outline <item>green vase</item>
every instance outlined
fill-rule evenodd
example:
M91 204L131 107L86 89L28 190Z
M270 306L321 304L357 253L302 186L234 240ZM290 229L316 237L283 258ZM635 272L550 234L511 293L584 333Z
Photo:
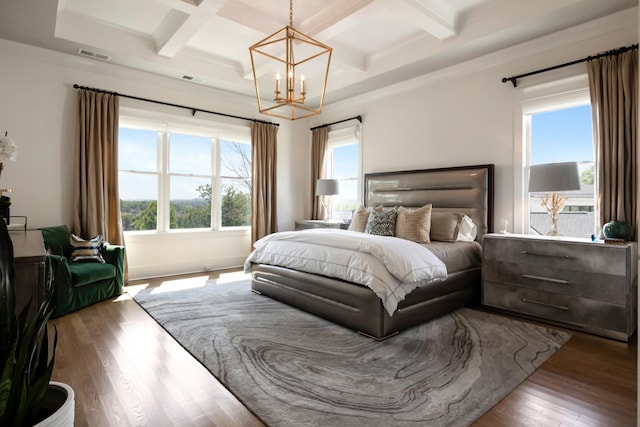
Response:
M617 221L612 221L607 223L603 227L603 234L605 238L630 240L633 235L633 231L632 227L628 224L623 222Z

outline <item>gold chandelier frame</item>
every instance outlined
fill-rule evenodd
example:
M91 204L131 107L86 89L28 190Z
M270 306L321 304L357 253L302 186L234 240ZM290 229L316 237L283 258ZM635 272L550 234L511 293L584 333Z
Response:
M281 29L255 44L249 48L253 75L259 112L265 114L290 120L294 120L316 115L321 113L324 99L332 52L332 48L293 28L293 0L290 0L290 8L289 25ZM319 62L326 59L326 65L322 64L324 71L319 99L319 105L315 108L305 104L308 92L305 87L305 78L303 74L298 75L297 71L298 67L311 61ZM284 94L280 89L280 76L279 72L275 74L275 85L274 96L269 103L263 103L263 98L260 94L258 67L264 67L266 63L275 64L273 68L282 70L284 74ZM297 60L295 50L304 50L304 46L310 49L313 53ZM269 51L270 48L280 52L279 54ZM262 63L257 59L262 57ZM278 49L279 44L283 46ZM299 81L299 85L295 84Z

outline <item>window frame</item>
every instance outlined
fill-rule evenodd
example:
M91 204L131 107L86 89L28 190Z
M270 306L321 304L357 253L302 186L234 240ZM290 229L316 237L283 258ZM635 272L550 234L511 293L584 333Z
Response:
M359 122L358 124L342 127L338 129L333 129L329 131L328 136L327 149L325 155L325 177L329 179L334 179L334 149L340 147L351 145L357 145L357 158L358 163L356 176L347 179L356 181L356 207L362 204L362 195L363 191L362 186L362 143L361 139L362 131L362 126ZM335 202L332 206L331 218L335 218Z
M240 126L214 122L128 107L120 107L119 128L131 128L158 132L157 145L157 168L155 172L147 172L131 170L117 170L121 172L140 174L152 174L158 176L157 213L157 222L155 230L127 230L123 232L127 235L150 234L173 234L203 232L220 232L236 230L249 231L252 225L226 227L222 226L222 179L221 172L222 168L221 141L237 142L251 146L251 131L249 126ZM212 190L211 201L211 223L209 227L170 229L170 204L171 200L170 187L171 176L179 176L209 178L209 175L170 172L169 146L171 133L176 134L184 134L210 138L211 144L211 171L210 182Z
M519 229L522 234L530 234L530 196L528 190L529 167L531 163L532 124L531 115L576 107L590 104L589 83L587 74L578 74L569 77L546 82L521 88L519 101L521 134L520 152L516 149L514 154L515 158L516 184L515 189L515 200L521 200L521 204L516 203L514 207L514 231ZM597 208L597 187L594 187L594 213ZM597 168L596 159L594 159L594 164Z

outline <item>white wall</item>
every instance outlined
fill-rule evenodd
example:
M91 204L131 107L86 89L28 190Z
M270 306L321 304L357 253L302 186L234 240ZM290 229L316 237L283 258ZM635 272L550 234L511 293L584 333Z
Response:
M638 42L638 13L625 12L569 29L541 39L535 40L391 87L385 88L371 94L332 105L323 115L312 120L312 126L358 115L363 115L363 173L493 163L496 168L494 229L499 230L502 218L509 220L511 231L522 232L521 201L522 197L522 120L519 111L520 88L574 74L586 73L586 63L520 80L516 89L509 83L501 83L503 78L571 61L604 51Z
M501 82L501 78L565 62L610 49L638 42L637 13L619 14L515 47L356 98L326 106L322 115L296 122L280 121L278 136L278 225L280 230L293 229L294 219L309 218L310 127L359 115L363 115L363 173L490 163L496 164L495 228L503 218L518 227L522 194L519 162L521 157L521 119L519 113L519 90ZM195 85L139 72L128 71L111 65L74 56L64 55L0 40L0 131L7 130L19 146L19 161L6 165L0 181L0 187L12 187L12 214L28 216L31 228L71 222L75 92L72 88L73 83L258 119L254 98L236 96ZM250 249L248 232L227 231L208 233L174 233L163 236L144 236L126 237L131 278L143 277L241 265ZM583 65L521 80L521 86L584 71Z
M18 161L7 163L0 179L0 188L11 187L12 215L27 215L29 228L63 224L70 226L72 221L73 169L76 95L73 84L99 88L152 99L245 117L266 119L258 114L254 97L242 97L192 84L126 69L106 63L69 55L65 55L0 39L0 132L8 131L18 145ZM126 235L130 279L241 266L250 251L250 230L231 230L225 231ZM278 134L278 226L283 230L292 229L295 219L304 217L304 203L298 203L307 196L303 182L308 174L306 168L299 167L307 157L306 126L282 120L268 120L281 123ZM190 116L190 111L123 99L123 103L153 110L170 111L175 114ZM210 117L214 120L249 126L249 122L198 113L198 117Z

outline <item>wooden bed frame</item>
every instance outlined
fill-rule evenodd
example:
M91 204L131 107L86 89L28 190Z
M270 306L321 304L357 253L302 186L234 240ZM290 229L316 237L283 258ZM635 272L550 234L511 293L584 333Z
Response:
M466 305L478 303L481 286L481 266L449 274L447 279L418 288L409 294L398 306L398 310L390 317L378 297L367 287L336 279L264 264L255 264L251 267L253 291L268 296L380 340ZM364 180L366 206L382 205L387 206L419 207L431 203L435 212L463 212L470 216L478 227L477 241L481 242L483 235L493 231L493 187L494 165L484 165L366 174Z

